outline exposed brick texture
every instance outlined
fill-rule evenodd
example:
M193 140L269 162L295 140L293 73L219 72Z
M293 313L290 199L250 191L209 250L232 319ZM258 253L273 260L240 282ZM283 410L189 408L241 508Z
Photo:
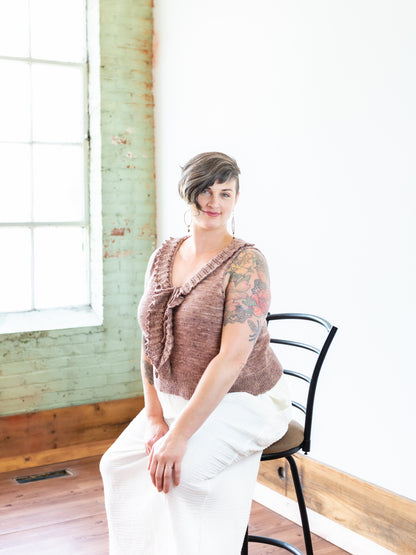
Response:
M0 415L5 415L129 397L141 394L139 365L140 351L140 334L136 319L137 305L142 292L144 274L148 258L155 246L154 136L153 125L152 65L152 0L100 0L100 51L102 171L103 279L104 305L104 325L96 327L11 334L0 336Z

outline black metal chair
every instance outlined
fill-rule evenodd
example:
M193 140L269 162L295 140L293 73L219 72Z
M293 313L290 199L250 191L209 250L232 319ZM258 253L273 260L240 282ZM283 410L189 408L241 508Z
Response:
M310 314L292 313L283 313L279 314L269 314L267 318L268 324L273 321L301 320L318 324L324 336L320 338L318 347L297 340L274 338L269 324L272 344L286 345L288 349L300 349L313 353L312 372L308 373L287 369L283 372L308 384L304 393L306 399L306 406L296 401L292 401L292 405L304 413L304 425L295 420L291 421L287 432L284 437L265 449L262 454L261 461L274 460L284 458L288 461L291 471L300 512L304 539L307 555L313 555L313 550L310 530L306 507L296 462L293 455L302 449L306 455L310 451L312 418L316 387L321 368L329 348L337 330L337 328L322 318ZM302 552L292 545L281 540L260 536L249 535L247 530L242 549L240 555L248 555L248 542L263 543L282 548L296 555L302 555ZM282 356L284 366L285 362Z

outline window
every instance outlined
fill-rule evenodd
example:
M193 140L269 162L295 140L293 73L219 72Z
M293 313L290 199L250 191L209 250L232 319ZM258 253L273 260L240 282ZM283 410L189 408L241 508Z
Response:
M91 304L90 271L88 168L89 149L87 85L88 79L86 36L86 0L0 0L0 288L0 312L26 312L69 307L87 306Z

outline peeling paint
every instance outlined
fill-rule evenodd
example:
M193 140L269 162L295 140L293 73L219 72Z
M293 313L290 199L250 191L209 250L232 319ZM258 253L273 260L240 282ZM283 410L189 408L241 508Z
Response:
M126 137L113 136L112 139L112 144L127 144L127 140Z
M150 106L153 106L153 94L149 93L144 93L142 96L143 100Z
M124 132L124 134L122 133L117 135L113 135L112 138L112 144L119 145L130 145L131 143L131 139L127 136L133 135L134 133L134 129L130 127L127 127Z
M43 331L23 332L20 333L6 334L2 337L16 343L27 343L31 340L35 340L35 343L38 344L38 340L48 336L49 334L48 330Z
M150 223L147 223L141 227L141 230L139 234L139 237L147 236L151 236L152 234L152 227Z
M113 228L113 230L111 232L111 236L124 236L125 232L125 228Z
M111 236L124 236L126 232L130 233L131 232L131 228L129 227L122 227L118 228L113 228L111 232Z
M124 249L126 250L113 252L105 251L104 254L104 258L121 258L125 257L130 256L134 253L132 249Z
M157 66L159 61L159 37L158 35L154 30L153 35L152 58L152 66L154 70Z

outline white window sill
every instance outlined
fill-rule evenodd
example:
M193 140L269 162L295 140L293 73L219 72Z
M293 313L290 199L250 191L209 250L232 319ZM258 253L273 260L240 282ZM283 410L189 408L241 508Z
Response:
M37 310L28 312L0 313L0 334L5 334L49 330L53 330L77 328L96 326L101 325L103 320L101 315L97 314L95 310L89 306L81 307L41 310Z

